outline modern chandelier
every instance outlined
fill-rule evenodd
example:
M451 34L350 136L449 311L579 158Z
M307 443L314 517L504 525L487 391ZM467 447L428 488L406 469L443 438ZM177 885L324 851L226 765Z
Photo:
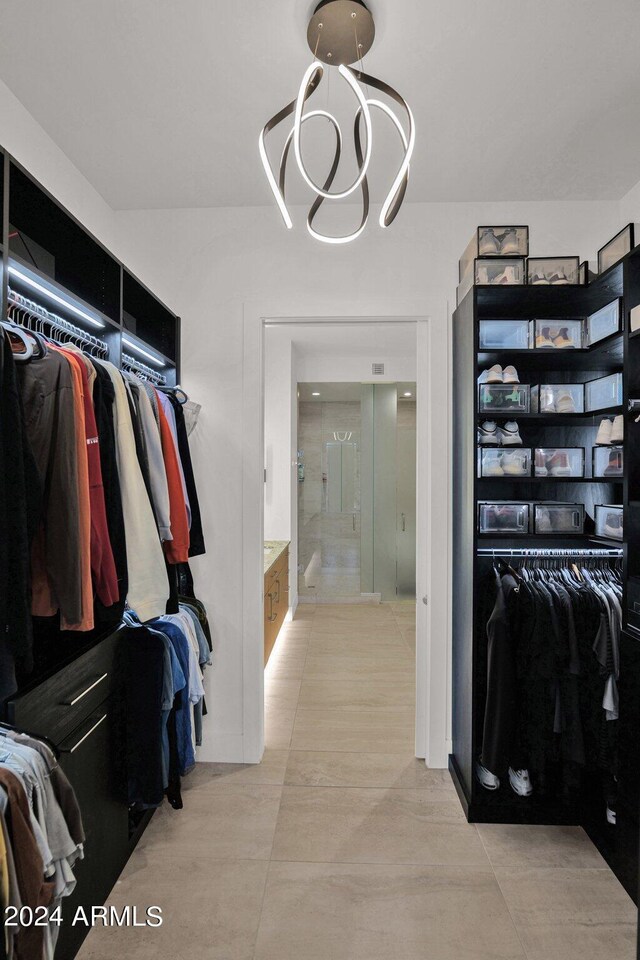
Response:
M408 183L411 159L415 143L415 126L412 112L403 97L389 85L350 66L361 60L371 48L375 35L374 20L363 0L322 0L316 8L308 27L307 40L314 59L303 76L297 97L270 119L262 130L259 140L260 155L268 182L287 228L292 230L293 224L285 198L286 169L292 145L298 169L303 179L316 195L307 218L307 228L312 237L326 243L341 244L353 241L362 234L368 224L370 203L367 175L373 151L371 108L381 111L394 125L403 147L404 155L396 176L381 208L379 223L382 228L390 226L402 206ZM325 109L306 110L307 102L320 86L326 70L325 66L334 67L351 89L357 101L353 132L358 173L350 187L333 193L331 189L340 165L343 145L343 134L336 117ZM329 123L335 137L335 150L332 164L323 185L314 182L305 165L302 148L302 130L304 123L315 118L323 118ZM316 215L324 202L342 200L360 190L362 202L362 217L359 226L349 235L329 236L318 231L314 226ZM267 154L266 136L293 114L294 120L284 144L277 176ZM407 131L388 103L365 95L361 85L373 88L400 106L407 116Z

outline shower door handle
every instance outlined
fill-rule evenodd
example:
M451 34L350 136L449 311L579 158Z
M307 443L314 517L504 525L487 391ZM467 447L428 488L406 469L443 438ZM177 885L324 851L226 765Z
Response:
M404 513L402 513L401 516L401 526L402 532L406 532L406 517Z
M356 517L355 512L352 516L352 522L353 532L357 531L356 530Z

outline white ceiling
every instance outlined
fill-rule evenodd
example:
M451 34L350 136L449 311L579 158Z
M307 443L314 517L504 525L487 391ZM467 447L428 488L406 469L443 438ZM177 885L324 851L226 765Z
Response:
M313 3L302 0L95 0L3 0L0 39L0 77L114 209L270 204L271 199L257 156L257 134L268 118L293 98L310 57L304 27ZM409 201L581 199L618 199L640 179L640 19L637 0L535 0L484 0L371 0L379 32L364 69L394 85L408 99L415 113L418 137L408 196ZM378 124L381 145L371 180L375 198L398 158L397 135ZM321 152L325 131L316 127L307 140L310 153ZM299 186L292 167L290 179L294 201L308 198ZM338 80L333 75L328 100L338 97ZM326 89L314 95L317 106L328 102Z

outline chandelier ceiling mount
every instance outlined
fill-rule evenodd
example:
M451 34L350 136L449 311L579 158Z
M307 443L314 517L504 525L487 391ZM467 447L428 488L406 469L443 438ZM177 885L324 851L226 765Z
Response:
M310 21L307 33L307 40L310 48L316 59L333 66L346 65L356 62L364 57L372 47L375 37L375 25L371 13L361 0L323 0L317 7Z

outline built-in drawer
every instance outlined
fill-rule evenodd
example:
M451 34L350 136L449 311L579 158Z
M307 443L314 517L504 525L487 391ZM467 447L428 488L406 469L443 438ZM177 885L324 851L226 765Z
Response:
M7 702L7 715L9 722L35 733L42 733L55 742L59 742L66 737L110 695L115 681L115 654L119 633L114 633L33 689Z

